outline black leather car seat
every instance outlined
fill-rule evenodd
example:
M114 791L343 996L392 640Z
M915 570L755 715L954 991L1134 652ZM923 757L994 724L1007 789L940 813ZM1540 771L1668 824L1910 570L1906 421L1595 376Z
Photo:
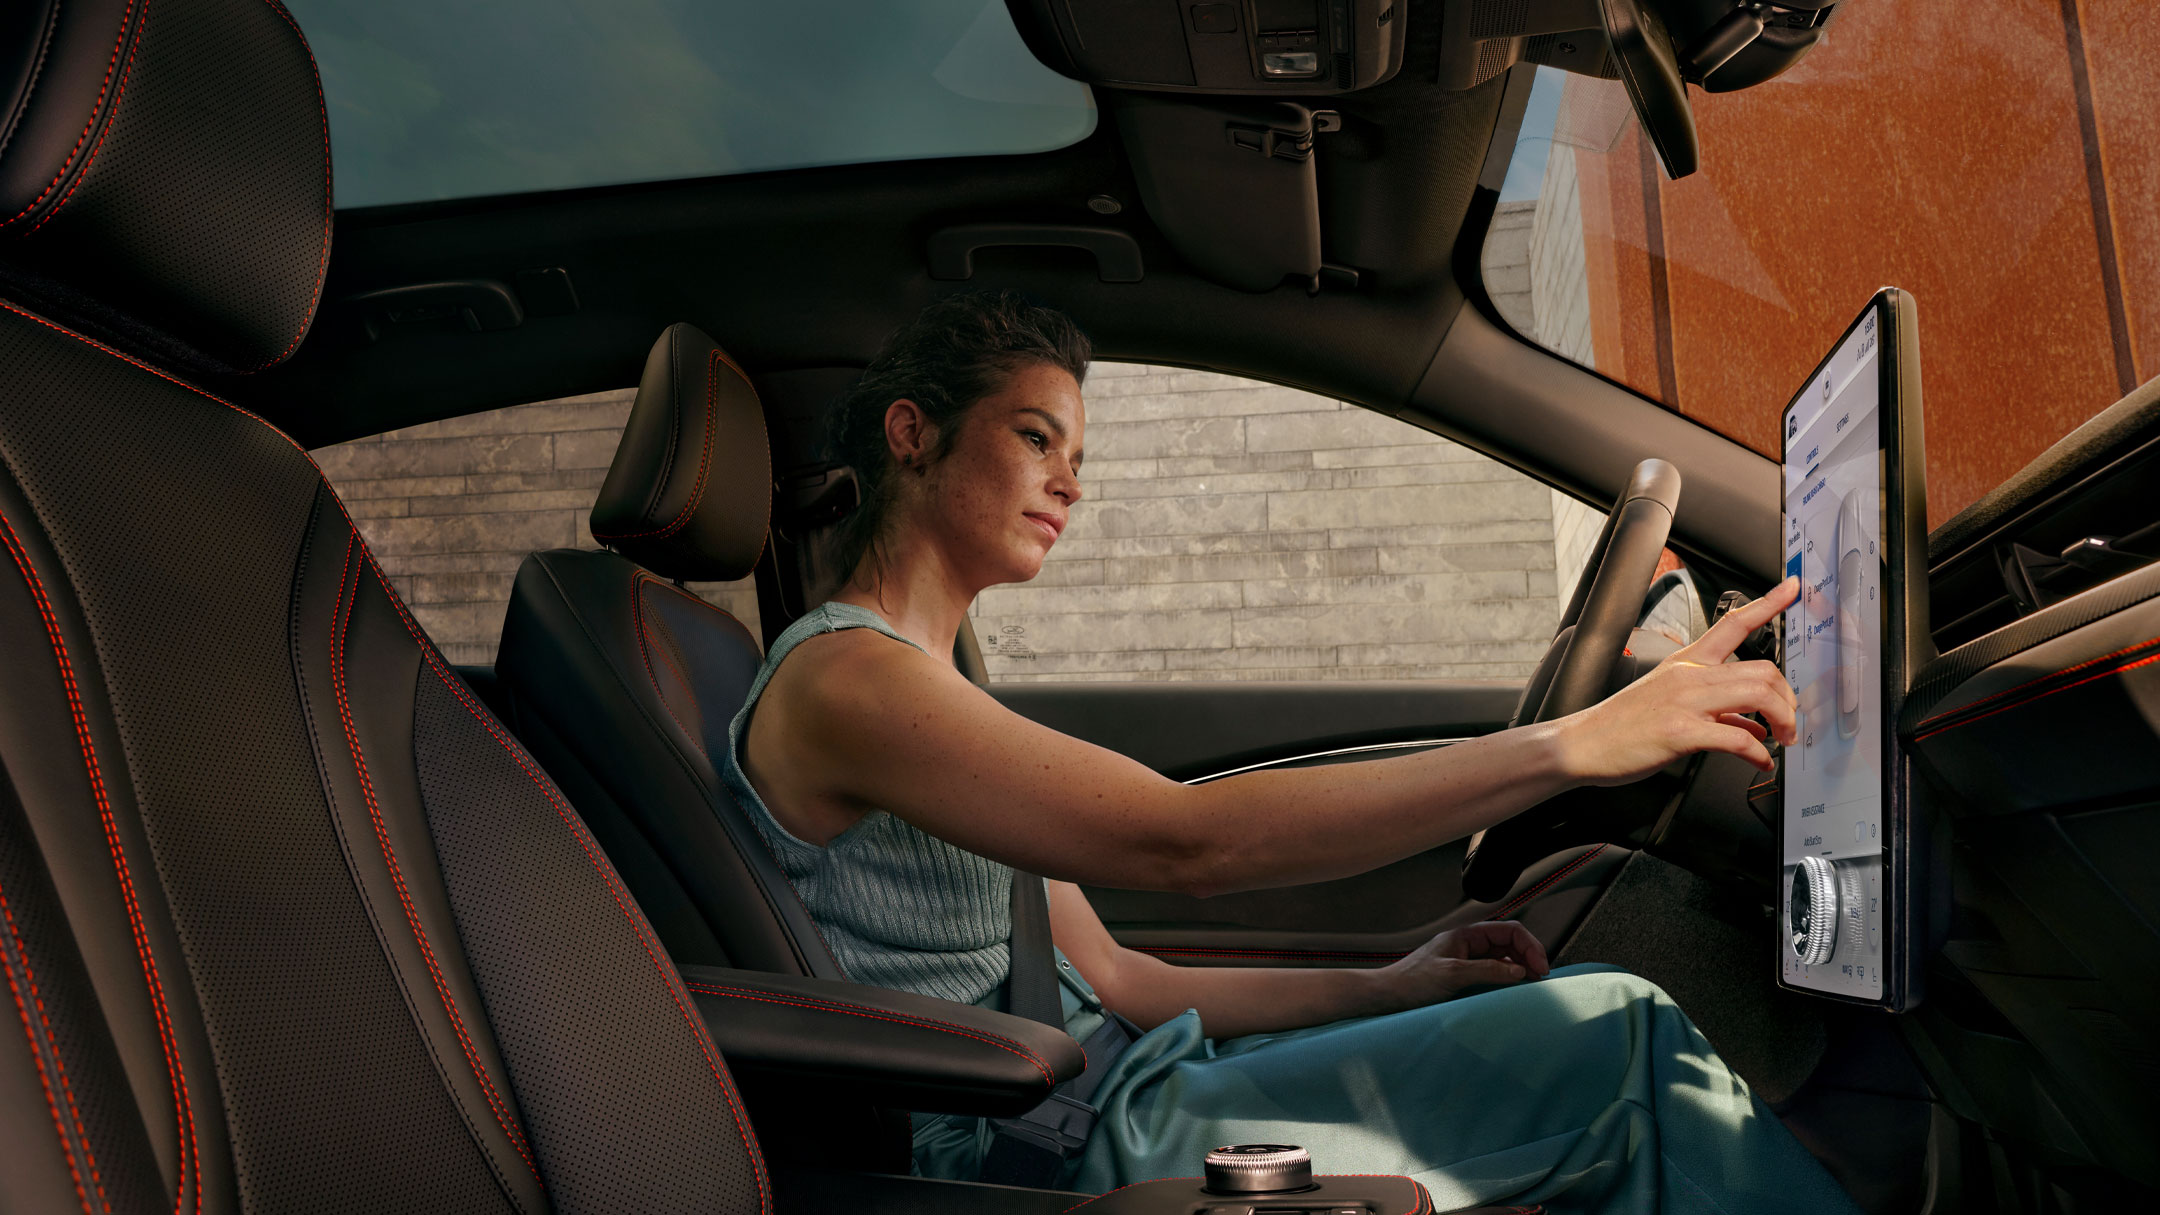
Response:
M735 1034L729 1000L742 1000L744 1040L802 1054L792 1022L862 1022L866 1036L816 1028L839 1046L801 1064L951 1101L1029 1103L1079 1068L1077 1046L1033 1022L917 997L874 1011L846 984L711 971L698 1000L563 793L454 673L399 601L317 467L288 437L192 378L277 364L299 346L314 318L330 251L328 121L305 39L276 0L82 0L0 22L0 933L0 1210L37 1212L418 1211L774 1211L776 1193L736 1085L699 1013ZM796 1187L794 1209L1063 1211L1071 1195L831 1174ZM1423 1191L1403 1180L1328 1179L1331 1194L1375 1209L1428 1211ZM1203 1195L1170 1181L1094 1199L1091 1212L1190 1211ZM963 1052L978 1059L929 1082L915 1075Z
M0 548L0 953L10 994L0 1008L0 1208L12 1211L770 1209L771 1187L734 1084L665 951L568 803L445 663L398 601L307 453L261 420L191 383L192 374L275 365L310 328L327 265L332 202L326 117L311 56L291 17L271 0L51 4L0 47Z
M557 549L530 554L515 578L495 667L499 695L518 734L581 811L677 961L831 978L842 976L773 856L720 782L716 764L762 658L756 640L738 620L675 584L675 580L734 580L749 573L764 549L771 502L770 452L761 405L749 379L710 338L686 323L666 329L650 351L626 428L590 516L591 533L616 551Z

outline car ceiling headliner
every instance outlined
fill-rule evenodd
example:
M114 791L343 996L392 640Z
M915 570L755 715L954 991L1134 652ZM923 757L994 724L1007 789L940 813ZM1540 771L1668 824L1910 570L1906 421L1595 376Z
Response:
M216 384L311 447L497 406L633 385L650 342L668 323L687 320L710 332L755 375L791 368L862 366L886 336L939 293L1012 286L1069 311L1095 339L1100 357L1211 367L1389 408L1408 398L1465 296L1452 261L1501 105L1502 79L1468 92L1445 92L1431 83L1432 38L1423 38L1396 79L1369 91L1314 103L1344 113L1344 131L1322 136L1316 156L1327 258L1360 270L1359 289L1327 288L1315 297L1294 284L1256 295L1209 283L1188 269L1146 216L1113 121L1074 147L1037 155L882 163L339 212L321 314L298 354L276 370ZM385 287L476 278L511 282L519 270L559 266L569 270L581 308L495 332L396 332L370 343L350 297ZM1101 284L1087 255L1072 250L990 249L978 252L971 282L934 282L923 258L927 236L950 223L993 222L1109 225L1130 233L1142 248L1147 273L1140 283ZM1107 218L1088 211L1085 200L1101 193L1123 201L1123 213Z

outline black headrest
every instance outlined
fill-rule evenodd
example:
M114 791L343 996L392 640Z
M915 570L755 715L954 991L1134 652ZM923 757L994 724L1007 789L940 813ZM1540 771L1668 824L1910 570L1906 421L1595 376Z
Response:
M590 528L595 539L666 578L723 582L748 575L761 554L767 534L772 496L770 452L761 404L748 378L707 334L680 322L665 330L650 352L631 414L591 515Z
M329 252L332 200L327 119L314 61L296 24L277 0L52 0L44 5L0 3L0 160L0 289L24 304L161 363L210 372L249 372L274 365L297 348L314 315Z

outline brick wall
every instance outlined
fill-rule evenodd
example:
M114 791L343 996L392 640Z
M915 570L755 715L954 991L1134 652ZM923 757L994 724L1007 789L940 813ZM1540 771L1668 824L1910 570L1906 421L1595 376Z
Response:
M1552 496L1546 487L1465 448L1386 416L1318 396L1211 373L1128 364L1096 366L1089 377L1084 493L1066 533L1034 583L984 591L973 616L993 680L1354 679L1430 677L1522 677L1544 652L1557 616Z
M1086 495L1038 580L984 592L973 621L994 681L1093 680L1523 677L1542 654L1571 578L1556 574L1555 510L1593 535L1601 517L1500 464L1402 422L1311 394L1211 373L1128 364L1097 364L1089 378ZM512 578L524 554L536 548L593 545L585 521L632 401L629 390L526 405L385 433L315 453L393 582L453 662L492 663ZM692 587L757 628L754 589L746 582Z
M586 520L635 394L623 390L484 412L319 449L314 453L390 579L447 658L456 663L493 663L515 569L530 550L567 546L594 547ZM757 628L754 590L745 583L692 584L692 588Z

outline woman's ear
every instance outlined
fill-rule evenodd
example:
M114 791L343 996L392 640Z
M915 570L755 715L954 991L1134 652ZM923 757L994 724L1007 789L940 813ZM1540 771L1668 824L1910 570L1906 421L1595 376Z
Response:
M896 463L903 467L917 466L927 459L936 437L936 428L923 409L913 400L902 398L892 402L885 413L884 428L888 446Z

